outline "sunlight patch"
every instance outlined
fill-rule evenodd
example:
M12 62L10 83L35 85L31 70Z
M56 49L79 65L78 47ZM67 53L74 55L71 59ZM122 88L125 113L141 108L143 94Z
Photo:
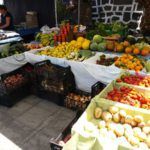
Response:
M0 150L23 150L20 148L14 143L6 137L0 133Z

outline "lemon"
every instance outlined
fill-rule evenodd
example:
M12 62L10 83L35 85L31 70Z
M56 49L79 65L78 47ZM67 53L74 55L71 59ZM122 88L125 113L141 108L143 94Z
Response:
M82 42L78 41L77 44L77 46L80 50L82 47Z
M91 41L87 39L85 39L85 41L90 43Z
M74 41L73 39L70 43L70 44L75 45L76 43L75 39Z
M82 45L82 49L87 50L88 50L90 46L90 42L86 41L84 41Z
M82 37L78 37L77 40L77 42L79 42L83 43L85 39Z

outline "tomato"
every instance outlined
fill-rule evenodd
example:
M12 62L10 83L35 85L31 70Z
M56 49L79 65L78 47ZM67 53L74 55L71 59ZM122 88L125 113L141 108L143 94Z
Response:
M120 79L115 80L118 82L122 82L122 80Z

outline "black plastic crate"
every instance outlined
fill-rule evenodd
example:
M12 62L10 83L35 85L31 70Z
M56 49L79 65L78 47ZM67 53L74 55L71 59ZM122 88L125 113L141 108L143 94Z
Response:
M91 96L92 98L99 94L106 86L106 85L98 81L98 82L94 84L91 88Z
M23 73L21 68L18 69L13 71L5 74L1 75L0 84L0 105L4 105L5 106L10 107L17 103L18 101L22 100L22 99L30 94L29 88L30 86L30 84L28 76L24 73Z
M69 67L63 67L56 65L53 64L48 60L40 62L36 64L35 65L36 83L37 91L37 95L42 98L52 101L59 105L64 105L64 99L67 93L75 89L75 81L73 73L71 72L71 68Z
M80 111L78 111L75 117L76 118L72 118L74 119L68 124L70 125L66 125L68 126L55 138L51 138L50 141L50 146L51 150L61 150L64 148L58 143L61 141L67 140L65 141L67 142L71 136L71 129L74 124L78 119L81 115L83 113Z
M25 64L25 65L21 67L22 72L27 75L30 82L30 86L29 91L30 89L31 94L36 94L36 83L35 85L36 81L36 77L35 72L34 65L33 65L29 63Z
M87 107L90 102L91 98L91 93L86 92L79 90L75 90L75 91L68 93L68 94L65 99L65 107L70 108L68 109L76 110L74 111L79 110L84 111Z

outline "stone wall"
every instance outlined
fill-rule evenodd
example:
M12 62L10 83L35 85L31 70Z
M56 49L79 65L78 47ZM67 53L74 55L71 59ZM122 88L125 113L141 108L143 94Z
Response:
M124 23L129 24L130 27L136 29L134 28L139 28L139 25L143 11L143 8L135 1L137 0L92 0L92 19L98 21L108 23L115 21L120 21Z

